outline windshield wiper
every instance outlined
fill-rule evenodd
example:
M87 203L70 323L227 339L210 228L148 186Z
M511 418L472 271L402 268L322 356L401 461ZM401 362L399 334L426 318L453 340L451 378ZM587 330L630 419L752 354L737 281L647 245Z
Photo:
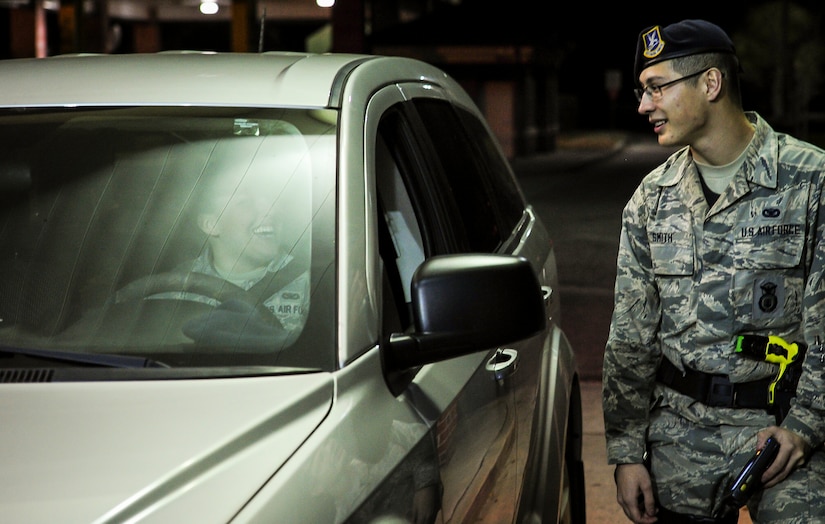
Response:
M102 354L93 354L79 353L56 350L47 350L26 348L0 347L0 353L29 356L38 358L94 365L103 367L120 368L170 368L167 364L144 357L124 355Z

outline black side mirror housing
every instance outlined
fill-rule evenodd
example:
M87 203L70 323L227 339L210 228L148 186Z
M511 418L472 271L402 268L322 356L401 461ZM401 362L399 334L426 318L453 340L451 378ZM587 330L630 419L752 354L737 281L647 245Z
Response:
M386 348L385 361L391 371L398 371L479 351L531 337L544 330L547 322L545 307L540 283L529 261L523 257L493 254L458 254L432 257L421 264L413 275L411 292L414 327L413 333L393 333Z

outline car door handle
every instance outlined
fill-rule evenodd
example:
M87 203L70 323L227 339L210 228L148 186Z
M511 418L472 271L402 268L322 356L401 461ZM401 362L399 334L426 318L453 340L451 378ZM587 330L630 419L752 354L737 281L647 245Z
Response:
M486 370L492 373L497 381L503 381L517 370L519 358L516 349L497 349L494 355L489 358L485 366Z
M553 298L553 289L549 286L541 286L542 295L544 300L545 306L549 306L552 302Z

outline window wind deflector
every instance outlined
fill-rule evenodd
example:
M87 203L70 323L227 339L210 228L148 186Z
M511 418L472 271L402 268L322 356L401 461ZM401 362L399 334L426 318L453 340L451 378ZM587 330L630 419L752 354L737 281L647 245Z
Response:
M27 348L0 347L0 353L15 355L23 355L31 357L105 367L120 368L168 368L169 366L163 363L144 357L122 355L100 354L87 354L53 350L46 350Z

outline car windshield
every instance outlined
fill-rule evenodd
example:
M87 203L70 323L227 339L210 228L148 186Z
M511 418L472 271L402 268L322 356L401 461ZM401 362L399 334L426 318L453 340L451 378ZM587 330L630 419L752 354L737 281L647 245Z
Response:
M102 354L136 356L174 367L244 366L283 366L331 370L334 362L334 202L336 113L328 110L177 107L14 108L0 110L0 347L5 348L0 355L0 367L17 367L19 359L8 355Z

